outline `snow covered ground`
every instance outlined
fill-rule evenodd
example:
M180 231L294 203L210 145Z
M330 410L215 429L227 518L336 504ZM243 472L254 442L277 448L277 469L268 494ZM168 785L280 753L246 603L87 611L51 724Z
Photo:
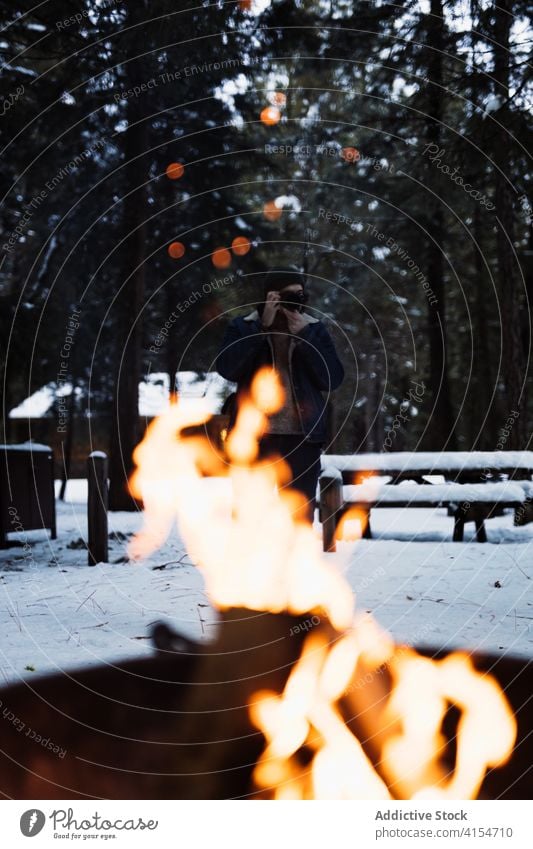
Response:
M162 548L141 564L125 563L127 535L141 527L142 514L110 513L110 563L89 568L84 541L87 531L84 481L72 481L67 491L67 503L58 502L58 539L52 542L45 531L32 531L18 536L19 545L0 551L0 684L44 672L138 656L152 651L148 637L150 624L163 620L194 639L209 639L216 627L216 618L204 591L201 575L193 566L177 533ZM390 509L375 510L372 515L374 541L339 542L337 554L325 555L341 569L355 592L358 609L371 611L381 625L390 631L398 642L438 647L479 649L530 656L533 652L533 598L530 587L533 576L533 524L514 529L511 514L487 522L488 544L479 544L472 540L473 525L466 525L465 543L451 543L452 520L443 509Z

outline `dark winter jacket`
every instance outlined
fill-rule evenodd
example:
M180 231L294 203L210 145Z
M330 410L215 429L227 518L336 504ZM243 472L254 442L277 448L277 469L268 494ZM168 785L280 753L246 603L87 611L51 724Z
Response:
M289 351L290 370L293 388L303 430L308 440L314 442L324 442L326 438L326 398L322 393L329 393L340 385L344 377L344 370L335 350L334 344L323 322L307 315L309 324L297 336L293 337ZM229 430L233 427L239 398L248 388L255 374L261 366L273 364L273 353L269 334L262 331L258 311L233 319L227 327L222 346L216 361L216 369L225 379L238 383L237 400L230 415Z

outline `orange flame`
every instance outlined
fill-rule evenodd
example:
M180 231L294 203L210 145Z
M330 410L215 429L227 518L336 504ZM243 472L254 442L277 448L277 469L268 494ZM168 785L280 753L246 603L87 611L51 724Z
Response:
M278 409L283 400L281 387L273 369L264 368L254 377L249 398L240 405L235 427L226 440L226 450L231 462L228 470L234 502L229 504L226 493L205 486L204 473L220 472L220 461L206 438L187 438L182 435L186 426L205 423L209 417L200 399L181 399L150 425L144 439L133 455L138 467L131 480L132 494L144 501L144 527L131 544L129 550L131 558L144 557L164 542L176 520L190 555L203 573L211 599L220 609L241 606L256 610L299 614L316 609L324 610L334 626L341 629L350 625L353 612L353 596L336 570L321 557L319 546L311 526L293 518L295 504L294 493L275 490L287 475L286 464L257 460L257 443L265 428L268 414Z
M390 795L384 782L374 770L360 743L346 726L335 703L339 699L349 682L353 669L353 664L361 649L355 633L346 633L331 649L322 634L313 634L307 638L299 661L292 671L282 695L259 692L250 708L252 721L265 733L267 745L255 768L254 779L259 789L272 790L273 798L322 799L388 799ZM311 770L306 772L297 763L296 753L304 745L315 751Z
M403 733L386 741L383 754L386 771L406 798L460 799L476 797L484 777L486 768L500 765L507 760L516 738L516 722L497 683L491 676L477 674L468 656L457 652L437 662L419 656L412 652L408 652L393 661L392 668L395 684L387 709L391 717L400 718ZM453 703L462 711L458 729L456 765L452 777L446 781L446 774L437 757L442 745L441 728L446 708Z
M467 656L457 652L440 661L430 660L407 648L398 649L370 616L354 616L353 591L322 551L310 525L295 518L295 496L278 488L288 479L288 466L258 458L258 442L265 431L268 416L283 405L283 392L275 371L265 368L256 375L248 396L240 403L235 426L224 443L230 463L224 468L232 493L231 499L220 488L206 487L205 474L221 474L221 460L206 437L188 429L205 424L210 417L203 399L173 399L167 411L152 422L133 456L137 467L129 485L134 496L144 501L144 525L128 548L131 558L145 557L166 540L176 520L191 557L203 574L211 601L221 610L238 607L267 612L312 613L322 625L307 636L298 662L293 666L283 693L257 692L250 702L250 717L267 742L253 774L257 790L275 799L361 799L414 798L466 799L476 797L488 767L503 764L513 749L517 723L495 679L478 673ZM381 709L375 712L373 736L379 745L379 775L359 740L344 721L340 708L360 663L374 671L387 664L393 683ZM446 743L442 728L445 713L452 703L460 710L455 767L449 776L441 760Z
M339 540L352 541L360 539L363 535L368 523L368 512L358 507L349 507L339 520L336 532L336 536Z

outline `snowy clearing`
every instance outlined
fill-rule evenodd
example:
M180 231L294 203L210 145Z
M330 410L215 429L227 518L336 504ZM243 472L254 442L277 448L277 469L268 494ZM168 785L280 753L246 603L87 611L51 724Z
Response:
M144 655L153 651L148 638L150 624L163 620L194 639L209 639L216 627L216 614L209 605L200 573L194 568L176 532L163 548L138 565L125 562L127 536L141 527L142 514L110 513L110 563L89 567L83 541L86 537L86 482L73 480L68 489L66 503L58 502L58 540L52 541L44 530L19 535L19 545L0 551L0 680L3 684L40 673ZM473 542L474 524L466 525L465 543L451 543L453 520L444 509L388 509L372 512L373 541L339 542L337 554L323 555L337 564L355 592L358 609L372 612L380 624L391 632L397 641L435 647L477 649L526 656L533 654L533 599L531 595L533 524L515 529L512 513L487 521L488 544ZM317 546L321 546L319 525L317 529Z

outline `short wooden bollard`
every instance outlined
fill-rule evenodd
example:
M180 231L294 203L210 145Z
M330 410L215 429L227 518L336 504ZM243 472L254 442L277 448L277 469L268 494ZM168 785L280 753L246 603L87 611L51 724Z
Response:
M87 508L88 512L88 565L95 565L100 562L108 562L108 459L106 453L99 451L94 451L89 456L87 462L88 496Z

